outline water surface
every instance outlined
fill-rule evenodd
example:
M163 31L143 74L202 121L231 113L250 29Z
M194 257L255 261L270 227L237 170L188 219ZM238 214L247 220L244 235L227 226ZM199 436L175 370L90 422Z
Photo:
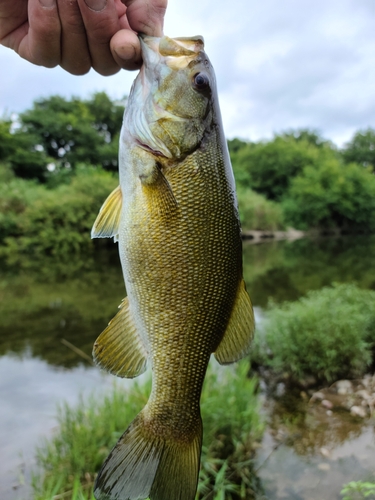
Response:
M90 359L93 342L114 315L125 293L117 252L115 247L98 252L95 256L58 263L48 260L41 262L23 262L23 267L11 268L1 264L0 271L0 445L2 459L0 463L0 499L5 500L26 499L30 491L20 484L24 479L24 469L28 483L35 447L43 436L50 436L56 426L56 404L65 401L76 404L80 393L109 390L114 380L91 365ZM271 242L255 245L244 242L244 273L248 289L256 309L265 308L270 299L277 302L297 299L309 290L328 286L333 282L354 282L363 288L375 289L375 238L361 237ZM341 454L347 449L363 448L362 442L369 443L372 458L373 428L360 425L359 433L347 437L339 444L332 447L332 454L338 458L325 470L318 467L322 460L320 448L303 457L292 443L285 443L279 446L259 471L271 499L292 498L310 499L317 498L340 498L337 494L347 475L345 471L348 467L359 480L366 471L362 461L355 468L349 459L339 468ZM332 483L327 496L314 497L311 492L316 486L318 480L327 489L326 483ZM259 453L260 462L274 444L272 435L267 432L263 448ZM359 453L353 451L354 460L358 460ZM293 479L294 470L300 480ZM75 350L68 347L66 342L74 346ZM324 424L317 434L321 436ZM291 493L292 483L295 491ZM341 472L336 472L336 465Z

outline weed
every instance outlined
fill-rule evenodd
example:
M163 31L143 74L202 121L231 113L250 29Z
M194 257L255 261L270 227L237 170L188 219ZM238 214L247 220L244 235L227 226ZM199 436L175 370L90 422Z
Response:
M92 500L92 488L97 471L113 446L135 416L147 402L150 386L149 382L143 385L136 384L132 392L126 392L116 384L111 393L99 401L93 395L86 400L81 398L79 405L74 408L64 405L60 407L58 413L59 429L55 436L45 442L37 451L37 463L40 470L33 477L34 500ZM257 381L247 378L248 363L242 362L235 369L215 367L209 370L202 394L202 415L204 426L204 444L202 453L200 479L197 496L201 500L222 500L224 491L226 499L251 499L256 483L253 476L252 460L255 441L261 438L263 430L258 399L255 393Z

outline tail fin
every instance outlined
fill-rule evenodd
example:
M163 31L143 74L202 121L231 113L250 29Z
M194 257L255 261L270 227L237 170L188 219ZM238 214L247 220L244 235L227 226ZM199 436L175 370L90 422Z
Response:
M150 500L194 500L197 487L202 437L202 426L200 420L196 435L190 442L178 441L154 435L145 427L141 412L121 437L104 463L97 477L94 489L94 495L97 500L138 500L150 498Z

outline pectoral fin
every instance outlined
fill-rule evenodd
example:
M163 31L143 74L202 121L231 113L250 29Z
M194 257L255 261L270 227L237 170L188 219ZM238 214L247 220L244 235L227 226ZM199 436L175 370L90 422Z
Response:
M119 377L133 378L141 374L146 370L147 360L147 352L138 333L130 312L128 300L126 297L119 307L119 311L106 328L100 335L94 344L93 353L94 362L103 369Z
M243 280L242 280L239 287L229 322L224 336L215 353L215 357L220 364L229 364L242 358L249 352L255 329L254 317L252 305Z
M178 204L171 187L158 164L155 164L152 170L145 175L140 176L143 191L146 196L149 207L150 213L157 213L161 218L165 218L167 219L176 214L178 209Z
M95 221L91 233L91 238L97 238L114 237L116 242L119 229L122 204L122 193L119 185L108 197L103 204Z

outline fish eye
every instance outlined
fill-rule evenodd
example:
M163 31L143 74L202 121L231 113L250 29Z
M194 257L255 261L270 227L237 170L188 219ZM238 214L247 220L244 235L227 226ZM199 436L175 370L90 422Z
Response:
M202 73L198 73L194 75L193 79L193 83L194 87L198 90L204 90L210 87L210 83L209 79L206 74Z

